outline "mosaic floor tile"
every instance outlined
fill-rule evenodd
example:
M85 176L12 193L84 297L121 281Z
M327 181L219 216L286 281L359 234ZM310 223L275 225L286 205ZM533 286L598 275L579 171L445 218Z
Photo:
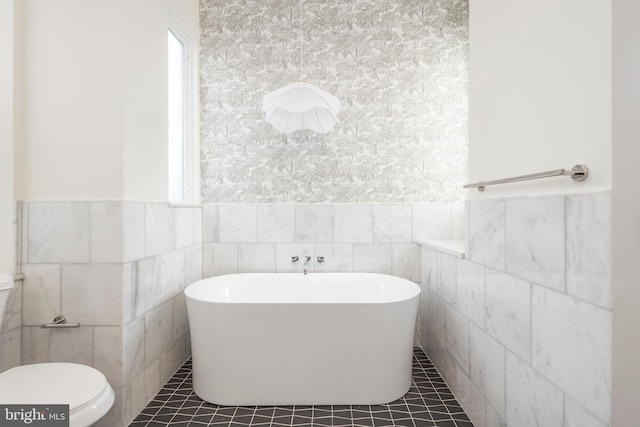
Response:
M420 348L414 350L413 381L408 393L400 399L385 405L335 405L264 407L234 407L215 405L202 400L193 392L190 360L185 363L163 387L128 427L160 427L164 426L179 427L183 426L200 427L353 427L473 427L472 423L428 358Z

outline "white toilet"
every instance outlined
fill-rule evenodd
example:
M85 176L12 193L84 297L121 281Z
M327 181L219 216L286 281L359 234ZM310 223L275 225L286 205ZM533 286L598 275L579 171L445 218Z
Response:
M19 366L0 373L0 404L38 405L51 404L68 404L70 427L80 427L91 426L103 417L114 403L114 392L103 374L91 367L72 363L44 363ZM14 286L13 277L4 273L0 273L0 324L3 316L9 292Z

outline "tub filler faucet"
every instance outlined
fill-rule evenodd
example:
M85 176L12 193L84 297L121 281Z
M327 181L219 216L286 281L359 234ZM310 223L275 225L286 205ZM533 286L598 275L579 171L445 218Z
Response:
M307 266L311 260L311 256L305 256L304 259L303 270L305 276L307 273Z
M311 256L304 256L303 269L304 275L308 274L307 273L307 266L310 262L311 260ZM299 262L299 257L297 256L293 256L291 257L291 261L294 265L295 264Z

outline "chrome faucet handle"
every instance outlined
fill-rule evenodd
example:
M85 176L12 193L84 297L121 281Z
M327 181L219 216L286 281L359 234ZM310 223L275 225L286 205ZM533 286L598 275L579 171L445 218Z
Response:
M299 261L299 257L297 256L292 256L291 258L291 262L295 264L296 263Z
M317 258L317 262L321 264L322 263L324 263L325 259L323 256L318 256Z
M305 263L307 263L311 261L311 256L305 256Z

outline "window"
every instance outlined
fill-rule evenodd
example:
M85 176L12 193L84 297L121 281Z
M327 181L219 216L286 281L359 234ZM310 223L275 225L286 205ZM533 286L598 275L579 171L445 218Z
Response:
M170 29L168 35L168 129L169 151L168 155L169 163L169 202L185 202L185 166L184 145L185 141L184 128L184 106L185 86L184 82L185 60L184 46Z
M181 204L190 203L198 203L199 163L199 156L197 138L198 128L197 113L198 109L197 84L196 66L194 62L196 57L193 53L194 48L186 34L175 22L171 22L168 31L168 192L169 202Z

